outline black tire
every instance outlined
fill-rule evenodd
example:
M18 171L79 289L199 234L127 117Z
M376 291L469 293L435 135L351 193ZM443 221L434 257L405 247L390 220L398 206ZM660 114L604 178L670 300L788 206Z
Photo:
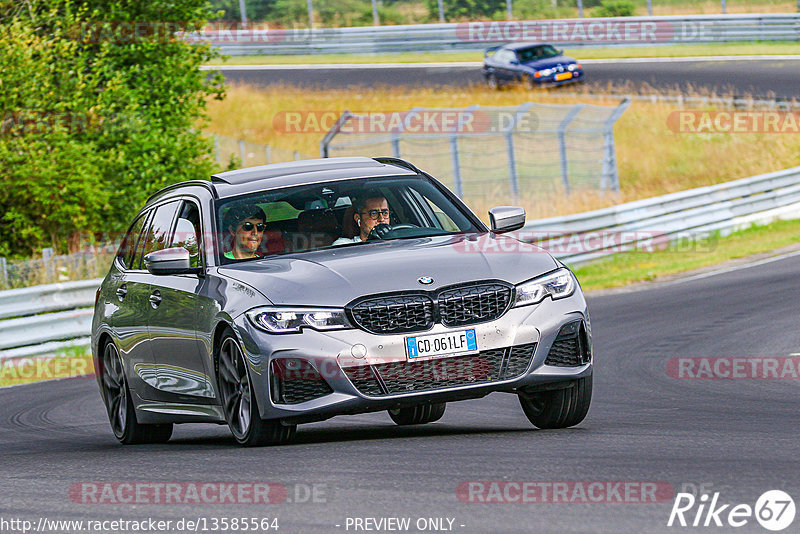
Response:
M490 90L498 90L500 89L500 85L495 75L493 74L489 74L486 78L487 85Z
M573 381L569 388L529 393L522 392L519 396L520 403L526 416L533 425L542 429L551 429L571 427L580 423L588 413L592 397L593 377L590 376Z
M113 342L108 342L103 349L102 392L104 402L112 429L116 438L123 444L140 444L165 443L170 439L173 429L173 424L140 424L137 420L133 403L120 355Z
M446 402L439 404L422 405L411 407L388 410L390 417L396 424L401 426L423 424L434 422L442 418L446 408Z
M263 420L259 414L254 391L244 357L238 342L232 331L228 330L223 335L217 353L217 378L223 409L227 423L237 443L246 447L283 444L292 440L296 430L296 425L283 425L279 421Z

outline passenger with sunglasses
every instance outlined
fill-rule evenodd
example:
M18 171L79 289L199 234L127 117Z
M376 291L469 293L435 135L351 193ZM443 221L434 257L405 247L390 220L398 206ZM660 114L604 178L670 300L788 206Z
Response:
M366 241L368 236L374 227L380 224L389 225L391 213L386 198L378 191L370 191L357 198L354 204L354 220L359 227L360 233L352 238L342 237L333 242L333 245L341 245Z
M225 215L225 226L229 234L231 243L230 250L224 253L224 258L240 260L260 257L257 252L261 244L265 228L266 217L263 210L257 206L248 207L233 207Z

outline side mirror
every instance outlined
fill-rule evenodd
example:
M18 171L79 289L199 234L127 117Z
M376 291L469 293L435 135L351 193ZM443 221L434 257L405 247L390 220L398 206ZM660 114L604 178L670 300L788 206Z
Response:
M523 227L525 223L526 214L524 208L513 206L498 206L490 209L489 212L491 230L496 233L503 233L517 230Z
M199 274L202 268L194 268L190 266L190 254L188 250L182 247L174 247L161 250L155 251L146 255L144 259L147 270L154 275Z
M520 64L520 61L517 59L512 59L508 62L511 63L509 64L516 65Z

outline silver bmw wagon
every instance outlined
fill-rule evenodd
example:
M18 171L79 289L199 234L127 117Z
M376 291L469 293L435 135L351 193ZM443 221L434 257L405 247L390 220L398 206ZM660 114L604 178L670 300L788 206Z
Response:
M398 425L426 424L442 418L447 402L483 397L496 391L516 394L528 419L538 428L563 428L581 423L590 407L593 375L591 329L586 303L574 274L542 249L517 241L511 233L525 225L524 209L506 206L489 210L490 229L442 184L410 163L395 158L329 158L255 167L213 175L212 180L177 183L153 195L133 220L110 269L98 291L92 329L92 347L99 386L115 437L124 444L166 442L175 423L227 423L237 443L247 446L285 443L293 438L298 424L324 420L333 416L385 410Z

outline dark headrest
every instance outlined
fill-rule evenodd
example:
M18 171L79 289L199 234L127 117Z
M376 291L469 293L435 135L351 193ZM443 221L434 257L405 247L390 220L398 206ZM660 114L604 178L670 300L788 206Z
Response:
M328 209L313 209L301 212L298 216L298 231L303 232L314 232L337 233L337 220L332 210Z

